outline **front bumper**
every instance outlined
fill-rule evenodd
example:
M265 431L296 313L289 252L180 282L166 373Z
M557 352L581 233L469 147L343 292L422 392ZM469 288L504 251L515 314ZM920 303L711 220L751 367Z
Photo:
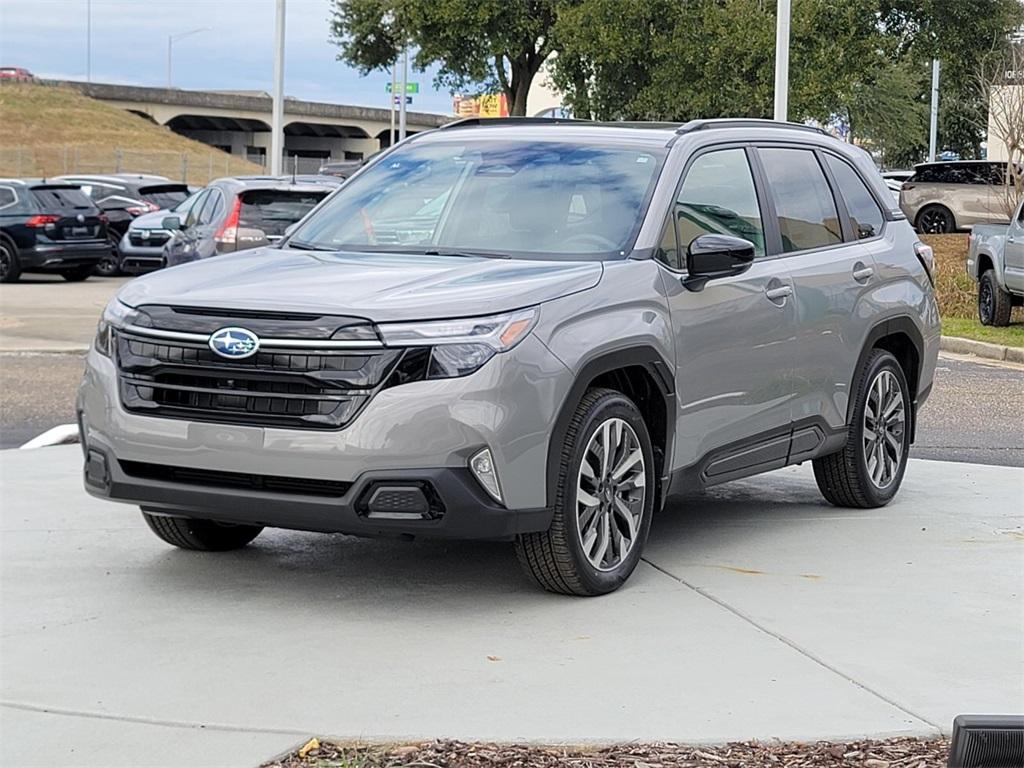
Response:
M107 480L85 484L91 494L166 513L287 528L369 535L402 535L465 538L505 538L524 531L546 529L550 521L547 497L547 451L551 426L571 384L572 374L536 339L530 336L512 353L497 356L475 374L463 378L410 383L377 392L351 424L336 431L245 426L155 417L124 411L118 397L118 374L113 361L91 350L78 400L83 447L103 457ZM430 520L373 520L360 513L356 506L367 488L377 481L429 483L441 498L446 514ZM124 469L133 463L282 479L293 482L289 493L271 491L257 482L256 489L137 477ZM469 458L483 447L490 447L506 505L492 501L467 470ZM311 483L340 482L352 485L343 495L330 498L301 492L301 480Z
M23 269L40 270L59 270L78 266L95 265L110 252L110 244L105 241L88 241L53 244L38 244L30 248L20 249L18 256Z
M149 246L138 246L131 243L130 232L126 232L119 244L118 250L120 258L120 270L130 274L139 274L162 268L165 264L163 253L164 249L164 244Z

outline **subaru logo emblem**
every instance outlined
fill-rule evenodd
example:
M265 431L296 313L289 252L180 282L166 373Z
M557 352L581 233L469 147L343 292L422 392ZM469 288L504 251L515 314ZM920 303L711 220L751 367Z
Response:
M249 330L238 327L227 327L214 332L210 337L208 344L212 351L222 357L236 359L246 358L254 354L258 351L260 343L258 336Z

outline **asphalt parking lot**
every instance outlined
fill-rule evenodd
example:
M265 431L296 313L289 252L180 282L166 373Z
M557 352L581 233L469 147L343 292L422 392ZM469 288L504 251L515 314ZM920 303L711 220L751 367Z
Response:
M508 544L404 542L269 531L244 551L212 555L173 550L149 534L136 509L88 498L81 490L77 445L2 454L0 675L3 680L0 762L5 765L254 765L313 734L360 740L451 737L569 743L645 740L812 739L947 732L956 713L1016 711L1024 697L1024 648L1020 641L1024 540L1019 503L1024 486L1022 469L913 461L897 501L883 510L839 510L823 504L806 466L724 486L706 495L676 499L655 522L645 560L624 590L600 599L574 599L538 592L521 576Z

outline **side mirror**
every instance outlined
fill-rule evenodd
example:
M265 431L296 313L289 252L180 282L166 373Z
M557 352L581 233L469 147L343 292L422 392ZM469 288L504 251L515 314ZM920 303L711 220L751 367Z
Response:
M181 219L177 216L168 216L163 218L162 223L162 228L169 230L180 230L182 227Z
M755 258L755 246L751 242L734 236L715 234L705 234L697 237L688 246L686 260L688 275L681 280L683 287L693 292L701 292L708 281L741 274L749 269Z

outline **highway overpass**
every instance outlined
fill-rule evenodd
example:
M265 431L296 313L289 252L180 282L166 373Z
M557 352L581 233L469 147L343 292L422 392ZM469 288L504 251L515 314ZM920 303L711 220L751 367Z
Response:
M69 81L49 81L54 84L73 88L90 97L113 104L169 128L175 132L231 153L261 162L270 150L271 96L261 92L200 91ZM389 144L390 112L386 109L314 102L286 98L284 108L285 155L303 158L361 159ZM407 112L407 130L411 133L439 126L453 119L447 116L417 112Z

